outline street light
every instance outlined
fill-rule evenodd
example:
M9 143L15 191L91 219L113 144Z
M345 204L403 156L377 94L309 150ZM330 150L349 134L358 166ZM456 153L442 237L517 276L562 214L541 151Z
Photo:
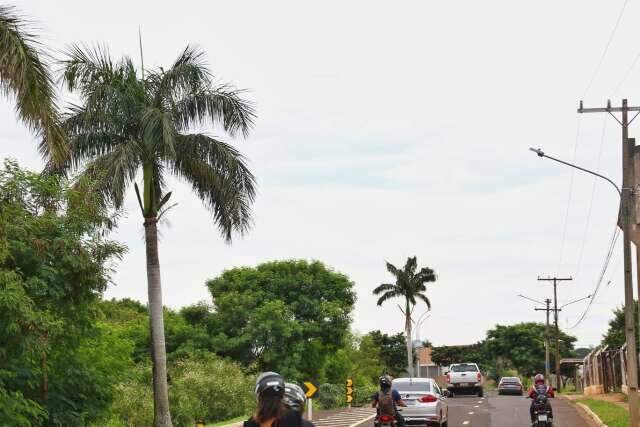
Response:
M540 157L547 158L598 177L610 183L615 189L619 197L620 205L619 220L621 220L623 233L624 272L625 294L625 337L627 348L628 359L634 363L628 363L627 380L629 391L629 408L631 425L638 427L638 355L635 337L636 325L634 319L634 309L631 250L630 236L631 228L631 206L633 202L634 189L629 187L633 185L628 173L623 173L623 185L621 189L612 180L598 173L547 155L540 149L529 148ZM628 163L630 156L628 152L629 147L634 147L634 143L628 138L627 131L626 110L623 110L623 172L628 172ZM623 103L626 109L626 99Z
M425 321L431 316L430 309L429 309L423 313L418 319L417 321L413 321L413 318L412 321L415 324L416 340L420 342L420 330L421 326L423 323ZM420 365L419 354L416 361L416 371L415 373L416 377L420 377Z

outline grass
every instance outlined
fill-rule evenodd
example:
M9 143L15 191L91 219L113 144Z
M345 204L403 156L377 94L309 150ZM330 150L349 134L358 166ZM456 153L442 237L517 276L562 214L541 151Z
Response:
M629 414L624 408L614 403L600 400L590 399L579 400L579 402L588 406L608 427L625 427L629 425Z
M211 424L207 424L207 427L219 427L238 422L245 421L248 419L248 416L242 416L236 418L219 422L218 422Z

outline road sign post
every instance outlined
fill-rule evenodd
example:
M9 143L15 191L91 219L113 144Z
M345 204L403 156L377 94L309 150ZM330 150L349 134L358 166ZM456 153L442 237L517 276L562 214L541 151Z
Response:
M346 402L349 408L351 407L351 404L353 400L353 380L351 379L347 379L345 383Z
M303 388L306 396L308 400L307 409L308 407L308 412L307 416L309 421L312 421L313 417L313 398L318 394L319 386L316 381L311 380L303 381Z

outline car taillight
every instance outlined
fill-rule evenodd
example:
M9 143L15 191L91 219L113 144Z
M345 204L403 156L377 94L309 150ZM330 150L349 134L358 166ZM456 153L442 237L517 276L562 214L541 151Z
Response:
M436 396L432 395L425 395L420 398L420 401L424 403L430 403L435 402L438 400Z
M482 378L481 373L478 372L477 375L477 381L480 382Z
M388 423L392 421L393 419L393 417L386 415L382 415L379 420L383 423Z

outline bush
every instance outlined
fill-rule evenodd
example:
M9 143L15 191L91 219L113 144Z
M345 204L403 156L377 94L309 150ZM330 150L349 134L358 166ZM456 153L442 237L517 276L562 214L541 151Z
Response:
M320 386L318 402L321 408L325 409L329 409L346 406L346 392L344 384L323 384ZM364 383L360 385L355 384L352 405L358 406L367 404L371 402L371 397L378 391L378 387L369 383Z
M255 398L253 394L253 380L246 375L238 364L220 358L213 355L209 355L200 359L192 359L176 362L170 372L171 378L170 395L172 414L175 424L181 426L192 426L198 418L204 417L207 422L229 419L249 414L255 408Z

